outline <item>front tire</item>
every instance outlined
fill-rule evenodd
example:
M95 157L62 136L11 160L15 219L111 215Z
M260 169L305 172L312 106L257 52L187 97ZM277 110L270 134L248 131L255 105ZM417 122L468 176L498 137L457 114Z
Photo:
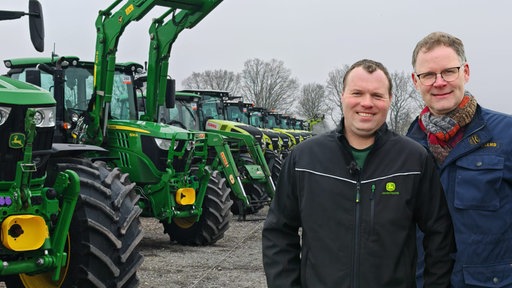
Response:
M133 190L134 184L130 184L126 174L121 174L117 168L112 170L107 168L104 162L93 163L87 159L72 158L56 159L49 164L50 170L48 174L48 186L52 186L57 173L69 169L75 171L80 177L80 195L72 219L68 235L68 239L65 251L68 255L67 264L61 269L61 279L56 283L51 280L51 273L32 275L22 274L10 276L6 281L6 287L28 287L32 288L69 287L137 287L139 281L135 273L143 262L143 258L138 249L138 245L143 237L139 216L141 210L136 204L139 196Z
M277 184L278 179L282 169L283 161L280 157L279 154L273 153L265 153L267 164L271 173L271 177L274 184Z
M211 245L222 239L229 226L231 219L230 209L233 203L230 197L230 190L226 185L226 180L219 171L213 171L209 180L200 218L197 222L191 219L176 218L172 219L171 223L163 223L164 227L164 233L169 234L171 241L175 241L182 245L199 246Z

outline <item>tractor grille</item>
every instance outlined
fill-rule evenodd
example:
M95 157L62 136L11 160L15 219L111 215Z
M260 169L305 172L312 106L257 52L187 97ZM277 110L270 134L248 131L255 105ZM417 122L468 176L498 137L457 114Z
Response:
M141 136L142 152L149 157L155 166L158 170L164 172L167 167L167 163L169 155L169 151L160 148L154 141L153 137L147 136ZM185 148L186 141L179 141L178 146L173 150L176 151L176 156L172 158L172 163L171 165L176 172L184 172L189 152Z
M14 181L16 173L16 166L18 162L23 160L23 147L12 147L9 143L12 133L19 133L25 135L25 128L24 126L27 107L19 106L12 106L11 112L8 118L4 124L0 126L0 133L1 137L0 146L0 162L2 166L0 170L0 181ZM33 161L36 165L37 171L32 174L32 178L39 178L45 175L47 158L51 150L53 135L54 131L54 127L48 128L36 128L36 135L33 144Z

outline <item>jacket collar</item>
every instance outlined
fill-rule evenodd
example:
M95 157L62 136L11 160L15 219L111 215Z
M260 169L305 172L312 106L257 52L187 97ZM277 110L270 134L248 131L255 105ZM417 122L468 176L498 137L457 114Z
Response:
M463 138L461 140L448 155L441 168L453 162L461 156L479 148L485 143L491 140L491 135L486 126L486 122L482 114L482 109L480 105L477 105L477 109L473 118L466 128ZM416 118L409 128L407 134L407 136L418 142L428 148L427 138L425 132L420 129L418 122L418 118Z
M373 145L373 148L381 147L384 142L384 139L388 136L390 131L388 129L387 123L384 123L383 125L379 127L377 131L375 133L375 141ZM348 141L345 136L344 118L342 116L342 118L339 124L336 129L336 135L339 142L343 144L346 148L350 147Z

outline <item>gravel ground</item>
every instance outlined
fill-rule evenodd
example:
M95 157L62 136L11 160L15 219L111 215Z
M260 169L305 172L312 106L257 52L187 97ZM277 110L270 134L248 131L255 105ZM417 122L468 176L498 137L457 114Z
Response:
M163 233L163 225L153 218L141 218L145 236L141 243L141 252L144 256L144 262L137 273L140 280L140 288L267 288L262 265L261 246L261 231L268 207L266 207L254 215L248 215L245 221L240 220L235 216L233 216L230 227L226 232L224 237L215 244L210 246L193 247L170 243L168 235ZM0 288L6 286L0 281Z
M248 215L245 221L239 220L235 215L231 222L230 228L226 231L225 236L214 245L201 247L191 247L170 243L168 235L163 233L163 226L152 218L141 218L145 236L141 243L141 251L144 256L144 262L138 272L141 288L159 288L163 287L174 288L266 288L266 283L262 265L261 250L261 231L268 207L253 215Z

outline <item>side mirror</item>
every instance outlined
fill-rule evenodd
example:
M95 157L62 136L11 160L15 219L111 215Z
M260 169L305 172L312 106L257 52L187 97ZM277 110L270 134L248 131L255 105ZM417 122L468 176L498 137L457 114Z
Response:
M241 113L245 113L245 109L243 101L238 101L238 102L237 104Z
M174 108L175 106L175 100L176 90L175 79L167 79L167 83L165 99L166 108Z
M216 105L217 114L219 115L223 115L220 117L225 117L223 116L224 114L224 106L223 102L217 102Z
M137 111L140 112L144 112L145 110L145 97L137 97Z
M42 9L41 4L36 0L29 0L29 11L28 13L21 11L8 11L0 10L0 21L5 20L19 19L20 18L27 15L29 16L29 23L31 40L35 49L39 52L44 52L44 25Z
M36 0L29 0L29 23L31 40L34 47L38 52L44 52L44 24L42 8L40 3Z
M264 115L263 114L262 119L263 124L268 124L268 119L266 115Z

